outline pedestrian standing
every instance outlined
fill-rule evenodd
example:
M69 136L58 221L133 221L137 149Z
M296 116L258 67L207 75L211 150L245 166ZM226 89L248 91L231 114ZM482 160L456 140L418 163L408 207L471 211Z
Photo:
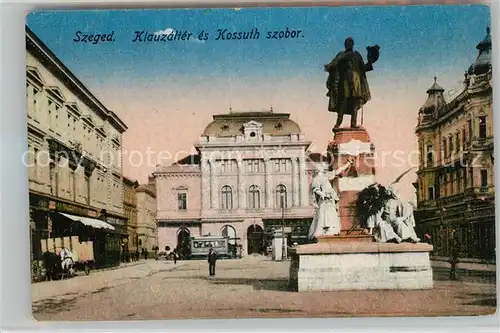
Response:
M458 263L458 258L460 250L460 244L458 239L457 238L455 230L452 230L451 236L450 249L450 259L449 257L450 265L450 272L449 276L450 280L455 280L457 279L456 272L456 267Z
M177 253L177 249L174 249L173 254L174 264L176 264L178 254Z
M212 248L210 248L208 256L209 270L209 275L211 276L215 276L215 267L217 259L218 253Z

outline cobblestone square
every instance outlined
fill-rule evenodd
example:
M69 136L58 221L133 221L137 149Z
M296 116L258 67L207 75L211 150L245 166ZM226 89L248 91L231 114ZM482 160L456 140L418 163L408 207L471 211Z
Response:
M32 293L34 318L45 321L173 319L210 318L226 319L231 318L336 317L367 316L428 316L451 315L478 315L493 314L496 309L496 290L494 277L483 277L459 276L459 281L449 281L446 268L436 268L434 274L435 284L433 290L408 290L313 292L300 293L288 291L288 277L289 261L275 262L267 258L250 256L243 259L217 261L216 277L208 277L208 265L206 261L180 261L175 265L171 262L148 260L135 265L108 271L93 272L88 276L78 276L67 280L36 283L32 285Z

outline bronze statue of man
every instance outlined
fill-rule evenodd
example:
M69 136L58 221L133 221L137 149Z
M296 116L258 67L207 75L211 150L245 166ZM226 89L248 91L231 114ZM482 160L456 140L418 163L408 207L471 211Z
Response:
M370 90L366 76L366 72L373 70L372 64L378 59L378 45L367 48L368 52L368 63L365 64L360 53L353 50L354 40L350 37L345 40L345 51L339 52L331 62L325 65L325 69L329 74L326 84L328 91L329 102L328 111L337 113L337 120L334 128L338 128L342 123L344 114L351 115L351 128L357 128L357 114L359 109L371 99Z

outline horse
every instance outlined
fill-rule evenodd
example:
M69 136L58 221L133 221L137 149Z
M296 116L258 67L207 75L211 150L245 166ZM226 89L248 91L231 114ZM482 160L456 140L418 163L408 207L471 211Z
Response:
M61 260L59 256L52 252L47 251L45 252L44 252L42 256L46 272L45 277L46 275L46 280L50 281L51 280L55 280L62 269L61 264Z
M61 262L62 275L62 279L64 279L64 276L69 277L73 276L74 272L73 265L74 267L74 262L73 255L70 250L66 248L62 248L59 254Z

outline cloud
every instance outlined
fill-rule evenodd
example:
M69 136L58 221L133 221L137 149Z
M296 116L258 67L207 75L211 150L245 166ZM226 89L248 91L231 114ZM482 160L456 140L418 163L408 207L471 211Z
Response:
M162 30L155 32L155 35L168 35L175 32L175 30L171 28L167 28L164 30Z

